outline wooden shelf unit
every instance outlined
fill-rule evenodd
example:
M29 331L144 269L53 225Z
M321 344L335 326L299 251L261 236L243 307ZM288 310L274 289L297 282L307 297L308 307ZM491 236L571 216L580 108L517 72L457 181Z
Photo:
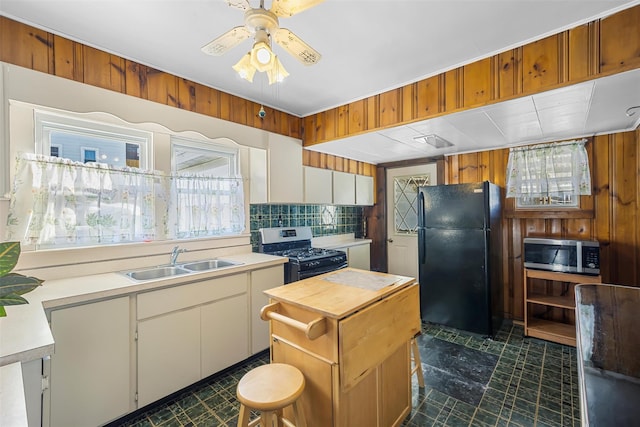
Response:
M594 284L601 283L601 276L587 275L547 271L524 268L524 294L525 298L524 311L524 335L555 342L566 345L576 346L576 335L575 324L571 323L540 318L532 314L533 309L530 305L553 307L558 309L575 311L575 299L573 287L577 284L587 283ZM531 292L528 279L539 279L566 283L572 288L567 290L566 295L549 295L541 293Z

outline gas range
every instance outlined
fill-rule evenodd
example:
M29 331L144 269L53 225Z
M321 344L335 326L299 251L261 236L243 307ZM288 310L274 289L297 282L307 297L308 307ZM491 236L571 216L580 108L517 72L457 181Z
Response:
M310 227L279 227L277 228L263 228L259 230L259 252L275 255L289 257L289 262L285 264L285 283L289 283L342 268L347 267L347 257L344 251L329 249L315 248L311 246L312 231Z

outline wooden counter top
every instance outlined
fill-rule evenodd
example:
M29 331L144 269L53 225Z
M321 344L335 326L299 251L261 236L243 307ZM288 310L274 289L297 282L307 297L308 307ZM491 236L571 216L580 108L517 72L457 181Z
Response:
M318 313L330 318L341 319L415 282L413 278L350 268L347 268L267 290L264 294L277 301L286 302Z
M640 288L603 284L583 285L576 286L577 355L583 426L594 425L636 426L640 417L640 359L638 355L640 351L640 322L638 318L638 308L640 304Z

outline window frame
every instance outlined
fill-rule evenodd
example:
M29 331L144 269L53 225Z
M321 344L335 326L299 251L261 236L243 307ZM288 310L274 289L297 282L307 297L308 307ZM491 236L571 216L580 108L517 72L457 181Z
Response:
M139 154L140 169L153 169L152 155L153 145L153 132L130 128L107 123L81 119L38 109L34 109L35 147L35 153L50 156L51 141L50 134L54 131L110 140L122 143L126 148L126 143L135 144L140 147ZM84 163L84 149L96 150L96 162L100 162L99 155L100 150L89 144L81 147L81 159ZM52 144L59 146L59 154L64 150L60 144ZM67 158L60 154L59 158Z

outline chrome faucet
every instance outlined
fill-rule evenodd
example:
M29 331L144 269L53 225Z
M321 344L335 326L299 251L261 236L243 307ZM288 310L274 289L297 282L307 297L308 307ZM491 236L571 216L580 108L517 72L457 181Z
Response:
M170 265L174 266L180 253L183 253L187 251L187 249L180 249L179 246L175 246L172 250L170 256Z

